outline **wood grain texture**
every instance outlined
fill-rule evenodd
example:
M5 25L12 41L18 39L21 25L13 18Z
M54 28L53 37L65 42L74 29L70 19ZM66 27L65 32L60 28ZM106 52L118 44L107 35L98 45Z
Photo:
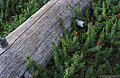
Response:
M0 55L0 78L7 78L11 76L11 77L16 78L20 78L24 73L27 69L27 67L26 56L30 56L30 58L34 60L40 64L44 66L45 66L47 60L48 61L52 56L53 48L51 44L52 40L53 41L57 44L55 45L59 44L60 40L59 36L58 38L58 34L59 32L61 36L62 35L61 24L59 19L60 17L63 19L66 29L67 27L70 31L72 28L70 25L72 20L71 18L74 14L70 7L67 5L70 4L74 7L77 7L78 2L80 2L81 8L81 12L88 5L90 0L51 0L38 11L27 20L15 30L6 37L7 40L9 44L9 48L6 50L1 54Z

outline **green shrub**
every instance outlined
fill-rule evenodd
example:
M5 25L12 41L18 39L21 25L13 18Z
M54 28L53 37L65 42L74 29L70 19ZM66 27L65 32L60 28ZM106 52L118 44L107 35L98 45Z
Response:
M29 17L35 13L39 9L47 2L50 0L0 0L0 12L1 10L0 17L0 37L4 37L6 36L15 29L21 24Z
M81 16L79 13L80 5L78 6L78 10L73 8L71 5L69 5L75 13L75 16L76 18L86 22L87 26L83 28L81 28L76 25L74 19L73 22L74 31L71 33L65 29L62 19L60 19L62 23L63 33L64 37L63 38L58 34L61 39L61 46L55 46L55 44L53 41L52 43L54 47L53 58L54 62L51 63L53 64L47 64L48 68L44 68L48 70L43 72L48 72L44 74L40 73L39 74L37 77L38 78L62 78L97 78L101 76L107 77L111 77L115 75L116 77L120 77L120 47L120 40L119 42L120 36L120 11L119 13L120 7L120 1L118 0L97 0L96 2L93 0L90 1L93 3L91 3L94 7L94 11L89 14L91 15L88 15L88 9L86 10L86 14L80 18L76 16ZM98 7L102 8L102 13L99 13L96 7ZM49 67L49 65L56 66L53 68ZM52 72L53 74L50 73ZM46 77L43 76L45 75ZM40 69L38 68L41 71Z

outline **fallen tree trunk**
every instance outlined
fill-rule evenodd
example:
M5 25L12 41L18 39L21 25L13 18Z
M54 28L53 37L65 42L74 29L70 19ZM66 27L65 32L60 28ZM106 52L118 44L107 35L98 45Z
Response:
M9 78L7 77L19 78L24 74L28 67L26 60L26 56L30 56L30 58L34 60L43 66L46 64L46 61L50 60L51 56L52 57L53 48L51 44L52 40L53 41L57 44L59 44L60 40L60 39L58 35L59 32L62 36L61 23L59 19L60 17L63 19L66 29L67 27L70 31L72 28L70 25L72 20L71 18L73 15L74 14L72 10L68 5L69 4L76 8L77 8L77 4L80 3L81 7L81 11L83 11L88 4L89 6L90 1L88 0L51 0L38 11L27 20L15 30L6 37L6 39L9 45L8 46L5 50L1 50L0 55L0 78Z

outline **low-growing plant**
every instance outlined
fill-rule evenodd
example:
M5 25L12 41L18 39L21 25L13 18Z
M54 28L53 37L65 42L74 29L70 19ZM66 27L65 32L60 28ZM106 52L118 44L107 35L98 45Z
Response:
M32 15L46 3L50 0L0 0L0 12L1 10L0 17L0 37L4 37L6 36L15 29L21 24L29 17Z
M75 9L70 5L69 5L75 13L75 16L76 18L84 21L87 23L87 26L83 28L79 27L76 25L74 19L73 21L73 25L74 29L72 33L68 32L64 26L62 19L60 18L62 24L63 32L63 38L58 34L61 40L61 46L55 46L55 44L53 41L52 43L54 47L53 58L54 62L51 63L53 64L48 64L46 69L48 70L48 73L44 74L40 73L39 74L36 78L61 78L97 78L102 76L107 77L111 77L116 76L116 78L120 77L120 40L119 42L120 36L120 1L118 0L91 0L91 4L94 8L94 9L91 13L91 15L86 16L88 13L89 9L86 10L87 14L81 17L84 18L84 19L83 19L76 17L77 16L82 16L77 11L81 11ZM99 7L102 8L102 12L100 13L97 11L100 10L95 7ZM80 5L78 3L78 9L80 9ZM85 17L88 19L85 21L85 20ZM43 77L43 75L46 75L46 77ZM38 68L41 72L42 70ZM56 66L53 68L51 67Z

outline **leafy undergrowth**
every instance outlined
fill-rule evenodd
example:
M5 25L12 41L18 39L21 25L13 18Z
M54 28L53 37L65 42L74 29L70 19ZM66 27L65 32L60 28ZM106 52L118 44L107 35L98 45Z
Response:
M75 13L75 18L86 22L87 26L83 27L83 28L76 25L75 21L73 19L73 23L74 31L71 33L65 29L62 19L60 19L62 23L63 33L64 37L63 38L58 34L61 39L61 46L55 46L55 44L53 41L52 43L54 47L53 57L51 61L49 61L46 67L47 68L41 68L43 67L36 64L36 63L27 56L27 61L29 65L29 73L33 75L36 78L96 78L100 77L105 78L119 78L120 76L120 29L120 1L118 0L92 0L91 3L91 7L90 5L83 16L81 16L81 12L79 11L80 7L79 3L78 5L78 9L73 8L71 5L69 5ZM94 9L93 11L91 8L93 5ZM100 8L98 9L95 7L100 7ZM100 10L101 7L102 11L100 11Z
M0 15L0 37L5 37L11 32L15 29L21 24L29 17L35 13L37 11L45 4L50 0L0 0L0 12L1 10Z

